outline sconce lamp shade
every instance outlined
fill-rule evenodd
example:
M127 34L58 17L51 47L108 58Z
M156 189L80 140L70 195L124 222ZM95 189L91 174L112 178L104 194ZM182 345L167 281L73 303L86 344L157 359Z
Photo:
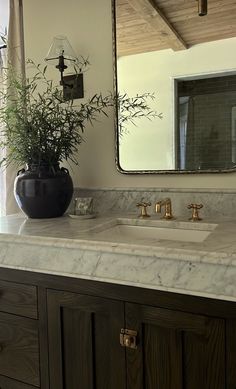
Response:
M78 63L78 60L76 55L66 36L61 35L55 36L47 54L45 61L46 61L53 65L59 70L61 79L60 82L63 88L63 94L64 100L71 100L84 97L83 78L83 74L77 72L75 74L64 76L64 72L69 66L73 66L75 70L75 68Z
M59 57L62 56L64 57L64 61L65 65L69 66L74 64L76 61L76 55L66 36L60 35L59 36L55 36L45 59L46 61L50 61L51 64L57 65Z

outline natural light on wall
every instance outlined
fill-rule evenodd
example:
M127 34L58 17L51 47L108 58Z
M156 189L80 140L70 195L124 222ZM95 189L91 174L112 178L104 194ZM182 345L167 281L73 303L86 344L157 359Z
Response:
M1 36L5 36L7 32L8 23L9 17L9 0L0 0L1 4L0 23L0 34ZM5 213L5 195L6 191L5 184L4 170L5 169L1 168L0 173L0 215L6 214ZM4 65L5 60L6 62L6 49L2 49L1 51L0 49L0 75L1 77L2 68ZM0 150L0 159L2 158L4 151L5 150ZM0 39L0 46L4 45L3 44L2 39ZM1 88L5 87L4 86L2 82L0 84L0 88Z

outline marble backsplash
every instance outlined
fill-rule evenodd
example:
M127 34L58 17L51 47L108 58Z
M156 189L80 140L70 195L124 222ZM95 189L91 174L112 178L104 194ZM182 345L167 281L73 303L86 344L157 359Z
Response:
M155 202L168 197L172 200L173 215L178 218L179 217L188 219L191 215L191 210L187 210L187 205L191 203L203 204L204 207L201 209L200 214L203 219L212 219L225 217L236 218L236 190L202 189L162 189L158 188L132 189L95 189L75 188L74 197L93 197L94 201L94 211L100 214L128 213L138 214L138 210L136 204L142 200L152 204L148 211L150 215L154 215ZM72 200L69 210L73 213L73 205L74 201Z

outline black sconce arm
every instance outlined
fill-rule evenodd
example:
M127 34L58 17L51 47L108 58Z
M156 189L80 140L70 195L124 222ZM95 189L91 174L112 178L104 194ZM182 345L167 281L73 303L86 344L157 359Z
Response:
M198 12L199 16L203 16L207 15L208 11L208 1L206 0L197 0L198 2Z

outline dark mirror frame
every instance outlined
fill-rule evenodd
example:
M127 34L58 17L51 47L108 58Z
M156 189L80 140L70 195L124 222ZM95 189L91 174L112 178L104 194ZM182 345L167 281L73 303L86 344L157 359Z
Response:
M120 173L129 175L146 174L200 174L231 173L236 171L236 164L234 168L223 169L215 169L193 170L131 170L133 171L123 169L120 164L119 151L119 141L118 118L118 107L116 104L115 111L115 154L116 152L115 160L117 169ZM116 22L116 0L111 0L112 6L112 16L113 38L113 60L114 82L114 91L115 97L118 93L117 72L117 59ZM173 99L175 100L174 115L175 129L177 124L177 84L178 80L182 79L186 79L190 77L185 76L176 78L173 75L173 79L175 83L174 88L174 92ZM205 73L202 77L206 77ZM209 76L213 76L210 73ZM215 75L217 76L217 71Z

